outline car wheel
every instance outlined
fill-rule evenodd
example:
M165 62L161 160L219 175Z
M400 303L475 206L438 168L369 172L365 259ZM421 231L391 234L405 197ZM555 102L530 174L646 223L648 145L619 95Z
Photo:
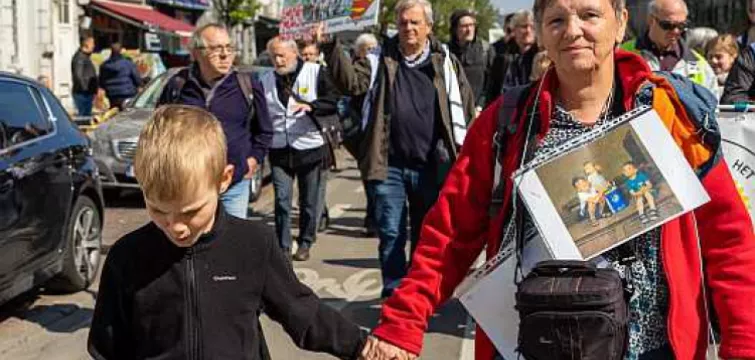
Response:
M263 177L262 166L258 166L253 177L250 180L250 202L254 202L258 200L261 194L262 185L263 181Z
M75 203L66 231L66 246L63 256L63 268L60 274L46 285L49 290L64 292L74 292L86 289L94 280L97 274L101 258L102 238L102 226L100 218L100 211L92 200L85 196L80 196Z

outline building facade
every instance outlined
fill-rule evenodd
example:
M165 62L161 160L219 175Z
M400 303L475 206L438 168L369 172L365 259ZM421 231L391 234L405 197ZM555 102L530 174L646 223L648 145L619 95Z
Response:
M80 10L75 0L0 0L0 71L6 71L24 75L33 78L46 77L53 91L67 106L71 106L71 60L79 46L78 14Z

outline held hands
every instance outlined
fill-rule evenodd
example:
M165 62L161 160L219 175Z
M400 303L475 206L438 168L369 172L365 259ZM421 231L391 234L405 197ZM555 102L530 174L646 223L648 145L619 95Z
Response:
M416 360L418 356L386 342L380 340L374 336L370 336L367 341L359 359L360 360Z

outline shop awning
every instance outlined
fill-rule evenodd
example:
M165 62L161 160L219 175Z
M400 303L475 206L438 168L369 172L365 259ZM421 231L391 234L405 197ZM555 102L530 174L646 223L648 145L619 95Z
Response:
M106 14L140 27L150 30L171 33L184 37L190 37L193 30L194 26L168 16L157 11L152 7L143 5L119 3L105 0L92 0L90 4L93 8Z
M150 0L154 3L158 3L172 6L180 8L190 9L197 10L206 10L210 8L209 0Z

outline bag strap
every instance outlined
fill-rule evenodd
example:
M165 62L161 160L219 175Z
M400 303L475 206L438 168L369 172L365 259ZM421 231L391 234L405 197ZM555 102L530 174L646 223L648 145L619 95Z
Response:
M693 211L691 215L694 227L694 233L697 240L699 259L700 263L702 296L704 305L704 310L708 327L708 342L713 344L713 354L715 359L719 359L718 349L718 345L716 338L715 329L713 324L709 294L708 292L704 264L702 249L702 243L699 232L697 217Z
M168 98L170 103L177 103L180 97L180 95L187 81L189 69L189 67L182 67L172 76L168 83L172 85L169 87L170 91Z
M503 172L503 154L507 145L508 137L516 133L517 125L515 114L518 106L524 99L528 93L530 85L508 88L503 97L503 102L499 109L497 120L496 132L494 136L493 142L495 162L494 171L494 179L493 186L491 190L491 202L489 208L489 216L493 217L498 214L503 204L504 189Z
M252 120L256 115L256 109L254 105L254 96L252 80L252 73L239 71L235 74L240 88L243 94L249 110L247 115L246 122L247 129L251 129Z

